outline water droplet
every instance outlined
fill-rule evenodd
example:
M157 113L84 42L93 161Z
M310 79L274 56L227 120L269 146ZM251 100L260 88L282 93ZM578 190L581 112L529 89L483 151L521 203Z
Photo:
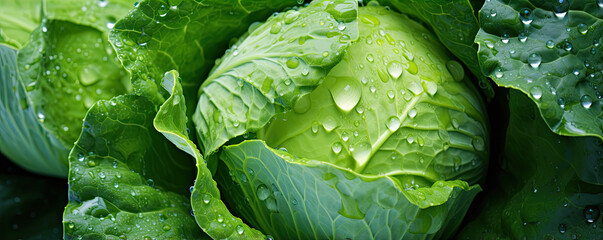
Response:
M299 59L295 57L291 58L286 61L286 66L291 69L297 68L299 65Z
M268 198L270 194L270 190L264 184L260 184L257 188L256 192L258 199L262 201L267 199Z
M300 12L293 10L294 11L289 11L285 16L284 20L285 24L290 24L294 22L297 19L300 14Z
M338 126L338 123L333 118L329 116L324 120L322 124L324 129L328 132L330 132Z
M401 123L399 118L396 116L392 116L387 120L386 125L389 130L393 132L397 131L399 128Z
M374 60L374 56L373 55L369 53L366 57L366 59L367 61L372 63Z
M106 7L108 5L109 1L110 0L98 0L97 5L102 8Z
M555 46L553 41L552 40L548 40L546 43L546 47L550 49L551 49Z
M165 17L167 14L169 10L169 8L165 5L161 5L158 10L159 16L161 17Z
M573 45L568 41L565 41L562 45L562 47L564 50L569 52L570 51L573 49Z
M370 156L371 150L371 145L367 142L363 142L356 144L353 149L352 154L353 158L356 160L357 166L364 166L364 165L368 160Z
M341 143L337 142L332 145L332 150L335 154L339 154L341 152L342 148L343 147Z
M329 56L329 52L328 51L324 51L322 54L323 57L325 57Z
M477 136L473 138L472 144L475 150L478 151L484 151L485 147L484 139L482 137L478 136Z
M518 39L521 43L522 41L522 43L527 41L528 37L526 32L521 32L520 34L519 32Z
M501 38L501 42L506 44L507 43L508 43L510 39L509 40L509 35L505 33L503 34L502 34Z
M583 212L585 218L588 223L592 223L599 219L600 214L600 211L598 207L596 206L586 206Z
M541 63L541 56L535 53L534 53L530 55L527 60L531 67L534 68L538 68Z
M238 234L242 234L244 233L244 229L243 226L239 225L237 225L236 230Z
M535 86L530 89L530 93L534 99L539 100L542 96L542 91L540 87L536 86Z
M418 67L415 62L411 61L412 62L408 62L408 64L407 71L412 74L415 75L418 73Z
M491 49L494 47L494 43L493 42L489 40L485 40L484 42L486 46L487 47Z
M601 8L603 8L603 0L597 0L597 5Z
M311 126L311 131L316 134L318 132L319 124L317 122L313 122L313 124Z
M345 142L346 142L348 141L350 137L348 132L346 131L344 131L341 135L342 140Z
M408 116L412 119L412 118L416 117L417 113L416 109L412 108L414 109L412 109L408 112Z
M395 95L395 92L393 90L389 90L387 93L388 98L390 99L394 99Z
M564 99L560 97L560 98L557 99L557 102L559 106L563 109L565 108L565 101Z
M495 10L493 9L490 10L490 15L491 17L495 17L497 14Z
M387 64L387 69L389 73L392 77L394 79L398 79L402 74L402 66L400 62L395 60L394 60Z
M563 233L567 232L565 231L567 230L565 225L563 224L559 224L558 228L559 232L563 234Z
M583 107L588 109L589 108L591 107L592 103L592 99L589 95L585 95L581 97L581 103Z
M494 76L497 78L502 78L504 74L503 73L502 69L500 68L496 68L494 72Z
M282 28L282 24L281 22L277 22L273 24L270 29L270 33L272 34L276 34L280 32Z
M519 11L519 17L523 24L529 24L533 21L532 10L527 8L524 8Z
M464 78L464 70L462 66L459 62L453 60L449 60L448 62L447 60L446 66L448 70L452 76L455 81L462 81Z
M370 86L369 90L373 93L377 92L376 91L376 87L374 86Z
M412 144L414 142L414 138L411 136L407 136L407 138L406 139L409 144Z
M557 0L554 5L553 7L553 11L555 15L559 18L564 18L567 13L570 7L569 0Z
M347 112L354 108L358 103L361 96L361 88L356 80L351 78L345 78L341 77L336 79L335 83L329 88L332 97L338 107L343 111Z
M577 28L579 32L583 35L585 35L588 31L588 26L586 24L582 23L578 25Z
M210 200L211 200L211 196L208 194L204 194L202 198L202 199L205 204L209 204Z

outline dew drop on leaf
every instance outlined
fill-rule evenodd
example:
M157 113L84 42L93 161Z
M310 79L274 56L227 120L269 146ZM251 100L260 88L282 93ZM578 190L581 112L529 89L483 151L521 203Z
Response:
M270 193L269 189L263 184L261 184L257 187L256 194L258 198L258 199L262 201L267 199L269 197Z
M585 218L588 223L592 223L599 219L600 214L600 211L598 207L596 206L586 206L583 212Z
M532 10L527 8L524 8L519 11L519 17L523 24L529 24L533 21Z
M393 132L397 131L400 126L401 123L399 118L396 116L392 116L387 120L386 125L389 130Z
M388 62L387 68L388 72L393 79L398 79L402 74L402 66L400 62L395 60L394 60L389 63Z
M592 99L589 95L585 95L581 97L581 103L583 107L587 109L591 107L592 103Z
M538 68L540 66L541 62L541 56L535 53L534 53L530 55L527 60L531 67L534 68Z
M337 142L333 144L331 148L332 150L335 154L339 154L341 152L342 148L343 147L341 143Z

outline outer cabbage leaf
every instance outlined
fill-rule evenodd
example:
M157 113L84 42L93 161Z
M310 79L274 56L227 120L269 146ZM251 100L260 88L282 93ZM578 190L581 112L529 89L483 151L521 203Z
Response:
M113 96L127 92L129 87L128 76L116 59L112 49L107 40L107 30L104 26L100 29L74 23L67 18L51 18L63 10L51 1L44 2L56 7L43 8L41 25L32 32L31 39L18 53L18 70L15 76L25 88L22 99L26 98L34 114L34 123L27 123L34 128L41 123L44 133L35 140L26 135L17 136L13 141L17 147L5 150L14 153L6 153L12 160L30 170L44 174L64 177L67 173L67 159L68 151L76 140L81 130L82 120L89 108L99 99L108 99ZM46 146L40 147L38 151L23 151L29 144L21 142L46 142ZM7 128L1 131L16 132L27 132L28 125L20 124L24 129ZM11 109L14 111L5 113L15 116L23 114L20 109ZM57 166L50 168L35 162L46 161ZM114 13L100 12L94 16L115 16ZM80 20L79 24L94 25ZM83 6L74 3L68 6ZM11 91L10 87L5 91Z
M489 141L486 112L478 93L463 76L461 67L424 27L402 15L388 11L384 7L360 7L359 18L360 39L349 47L342 60L330 71L321 85L303 99L304 107L297 107L292 111L276 115L267 126L257 133L257 137L266 141L268 145L278 149L282 148L296 156L327 162L367 175L387 175L398 178L404 187L431 186L435 181L457 179L474 184L483 179L487 168Z
M2 155L0 155L0 216L0 230L4 239L58 239L62 238L61 225L62 210L66 203L66 199L67 191L64 180L37 175L23 170L12 163Z
M205 237L190 214L191 209L188 197L188 187L193 179L194 170L190 157L176 148L159 133L153 129L153 120L156 114L154 104L144 97L129 95L123 95L107 101L102 100L92 107L85 119L82 134L70 154L69 195L69 203L65 209L63 223L65 238L117 238L140 239L148 238L167 239L200 239Z
M196 126L202 148L206 155L215 151L230 139L259 129L267 123L273 115L286 109L292 109L299 102L300 96L312 91L320 83L331 68L339 62L350 42L357 38L357 2L353 0L338 0L334 1L314 1L307 7L298 10L294 9L269 18L265 23L258 26L245 38L235 44L221 60L201 87L199 101L193 119Z
M196 91L214 63L214 59L218 58L228 46L230 40L243 34L251 23L267 18L273 12L298 3L294 0L273 0L239 1L210 0L202 1L180 1L146 0L136 4L136 8L125 17L116 23L110 35L110 39L126 69L132 74L132 82L137 93L147 96L160 105L169 94L162 90L160 83L164 73L171 70L177 70L181 74L186 98L191 100L188 107L191 115L197 99Z
M65 158L68 154L69 150L53 135L48 131L38 119L33 107L31 100L27 95L26 91L18 71L17 60L17 51L11 48L4 46L0 46L0 95L2 100L0 103L0 137L0 151L20 166L30 171L38 173L42 173L55 176L66 176L68 163Z
M232 215L220 198L220 193L210 171L209 170L205 161L196 146L188 137L187 128L186 106L180 80L176 71L169 71L163 78L162 85L171 95L160 108L158 113L154 121L155 128L180 149L194 157L196 161L197 173L195 184L191 190L191 203L196 221L201 228L210 236L214 239L265 239L264 235L260 232L247 226L242 220Z
M249 140L242 143L226 147L220 156L229 168L219 168L220 183L224 185L224 190L235 196L227 198L229 205L253 225L278 239L446 239L452 234L468 207L469 203L480 190L479 186L470 187L463 181L438 181L431 186L408 190L402 190L395 180L386 176L372 177L360 175L352 171L322 162L295 158L286 152L271 149L259 140Z
M0 44L4 44L19 49L26 44L29 40L30 35L36 27L40 24L41 0L6 0L2 2L2 8L0 8Z
M477 46L473 41L475 36L479 29L479 24L475 16L474 11L475 4L467 0L459 1L438 0L436 1L421 1L381 0L381 4L392 6L402 13L410 15L418 18L432 27L442 44L448 48L448 50L461 60L478 79L478 83L485 95L491 98L495 95L492 85L482 72L479 66L477 55ZM482 6L481 3L478 8Z
M480 11L481 28L475 40L479 45L479 58L483 73L489 76L500 86L517 89L525 93L537 104L546 123L555 133L568 136L596 136L603 138L603 125L601 95L602 62L603 14L601 4L596 1L573 1L561 0L559 1L487 1Z
M113 28L117 20L127 15L137 1L135 0L44 0L46 9L46 18L67 21L78 24L92 27L106 33ZM103 36L103 40L107 40L107 36Z
M497 174L488 177L492 180L478 206L473 206L468 215L474 218L466 224L458 235L458 239L597 239L603 236L601 225L600 211L603 207L603 165L602 159L603 145L597 137L564 137L551 132L542 118L538 113L539 109L530 99L521 92L513 90L510 95L509 106L511 115L506 137L505 150L501 162L494 166Z

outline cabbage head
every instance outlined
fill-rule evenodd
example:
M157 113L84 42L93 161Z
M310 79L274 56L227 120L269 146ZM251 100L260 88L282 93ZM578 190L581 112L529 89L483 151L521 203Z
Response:
M231 211L262 232L278 239L363 239L448 238L455 231L474 197L481 189L477 184L482 181L487 169L489 143L486 111L478 92L471 86L462 67L430 31L408 17L392 11L374 2L358 8L355 1L314 1L309 6L273 15L264 24L256 24L220 59L199 90L199 100L193 117L200 145L209 162L218 161L217 171L214 176L223 193L222 198ZM230 237L228 228L246 230L234 221L215 222L209 221L215 213L203 209L215 202L197 179L192 196L192 203L198 223L212 238Z

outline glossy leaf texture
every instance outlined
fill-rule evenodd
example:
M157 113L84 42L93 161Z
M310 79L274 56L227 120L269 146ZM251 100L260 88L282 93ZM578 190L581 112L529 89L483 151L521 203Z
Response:
M161 134L153 129L153 120L156 114L154 104L144 97L131 95L123 95L107 101L100 101L91 108L85 119L82 134L70 154L69 193L69 203L65 209L63 223L65 238L116 238L139 239L149 238L168 239L176 238L183 239L201 239L206 238L191 215L188 187L193 180L194 168L190 156L176 148Z
M21 48L29 41L30 35L36 27L37 28L41 21L40 12L41 14L41 5L42 1L38 0L7 0L2 2L2 8L0 8L0 44L7 45L17 49Z
M229 41L243 34L253 22L266 19L269 15L286 7L297 5L296 0L226 1L220 0L198 1L175 1L147 0L134 4L135 8L125 17L116 23L110 36L110 40L115 48L120 59L125 67L132 75L132 83L136 92L149 97L155 104L161 104L169 94L161 89L161 80L164 73L171 70L176 70L180 73L183 83L184 94L187 99L191 99L187 107L190 111L188 115L192 115L196 101L198 88L214 64L214 59L218 58L229 45Z
M62 144L55 136L50 133L40 121L33 107L32 101L28 96L18 71L17 60L17 51L7 46L0 46L0 95L2 100L0 103L0 117L3 119L0 122L0 151L10 159L20 166L28 170L33 172L55 176L66 176L68 164L64 157L68 155L69 149Z
M474 38L480 27L475 14L474 6L469 0L457 1L438 0L436 1L422 1L382 0L380 4L391 6L399 12L413 16L424 22L432 28L437 37L446 48L465 64L465 65L478 80L476 83L480 86L481 90L487 97L492 98L494 94L493 86L482 72L479 66L477 55L477 44L474 43ZM478 8L482 6L481 3Z
M367 6L359 8L360 38L349 47L341 60L326 76L322 84L309 94L301 97L293 110L275 115L268 125L256 133L258 138L266 141L269 146L279 149L284 149L295 156L332 163L367 175L386 175L396 178L406 188L429 186L439 180L463 180L475 185L483 179L487 168L489 141L486 112L478 93L463 76L462 68L424 27L405 16L386 10L382 7ZM422 41L415 40L416 35L421 36Z
M401 189L392 178L385 176L367 176L327 163L304 159L298 159L286 152L272 149L259 140L248 140L239 144L227 146L220 157L229 168L222 167L218 168L220 181L226 191L237 196L228 198L229 205L252 224L277 239L444 239L450 236L458 224L454 219L462 217L469 206L468 202L481 190L479 186L470 187L463 181L438 181L431 186L408 190Z
M290 10L272 17L262 24L257 24L247 36L235 44L218 63L199 90L199 99L193 119L195 123L201 146L205 154L211 154L230 139L257 130L266 124L275 113L294 108L299 103L301 96L310 92L319 85L330 69L339 62L345 51L358 34L357 21L357 2L353 0L338 0L336 1L315 1L305 8Z
M556 133L568 136L596 136L603 138L603 127L601 93L602 64L603 18L603 4L597 1L575 1L561 0L559 1L487 1L479 13L481 28L475 40L479 45L479 58L483 73L488 75L500 86L517 89L529 96L538 106L547 125Z
M264 235L260 232L251 228L240 219L232 215L221 199L219 190L205 161L196 146L190 139L187 132L187 128L186 105L179 77L177 71L170 71L165 74L161 84L171 95L160 108L157 115L154 120L154 126L160 132L176 146L181 150L194 157L196 161L197 171L197 176L193 186L191 188L191 203L194 216L199 226L210 236L214 239L265 239Z
M601 161L603 149L603 144L598 137L570 137L560 136L550 131L545 122L539 114L539 109L529 98L519 91L511 90L509 104L511 116L506 136L505 150L499 163L494 166L496 175L491 175L492 180L486 189L481 203L473 207L469 214L473 219L463 227L457 239L599 239L603 234L603 223L600 217L600 211L603 207L603 165Z
M65 5L59 5L54 1L41 1L45 7L38 14L41 19L40 25L31 32L31 40L18 53L17 70L15 74L25 90L22 97L28 101L38 123L32 125L42 125L46 132L39 141L50 142L46 148L54 148L57 154L31 153L22 150L29 144L23 144L9 151L16 151L21 154L6 153L11 159L21 165L29 163L25 168L49 175L66 177L66 162L68 151L76 140L81 130L82 121L87 111L97 100L106 99L128 92L129 86L127 73L118 62L107 40L107 27L98 28L93 24L84 20L75 22L63 15ZM45 158L49 162L61 165L59 169L46 168L34 162ZM95 16L115 17L117 10L109 12L98 12ZM26 136L18 136L15 142L25 141L34 142ZM41 157L23 159L30 154L41 154ZM70 7L81 7L84 2L74 3ZM5 129L2 131L29 131L22 129ZM13 112L10 115L18 115L23 113ZM128 11L124 7L121 12ZM32 11L30 8L23 11Z

